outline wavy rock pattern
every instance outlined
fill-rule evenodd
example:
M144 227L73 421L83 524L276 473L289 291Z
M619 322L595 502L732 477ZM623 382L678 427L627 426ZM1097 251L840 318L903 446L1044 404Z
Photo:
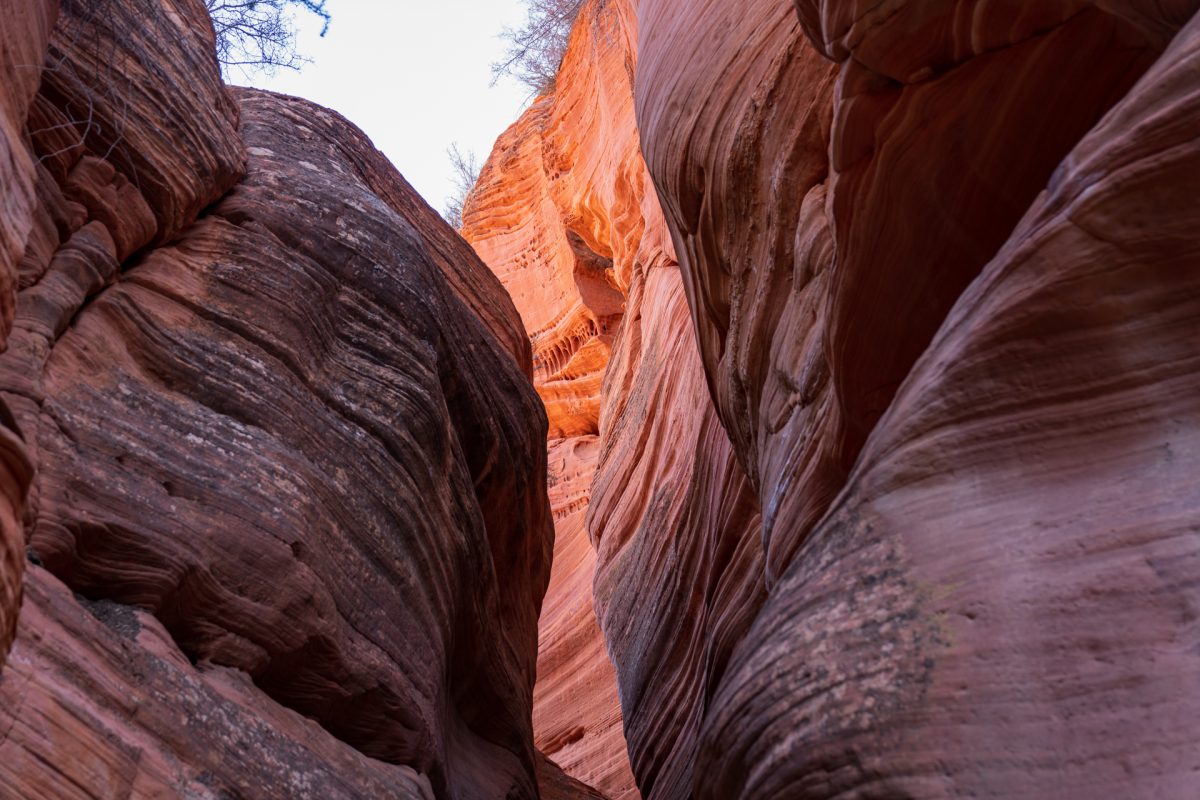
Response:
M626 317L619 349L606 377L601 455L588 512L588 527L598 547L595 604L617 671L631 762L643 796L654 797L688 781L697 765L700 725L729 658L748 629L764 598L759 516L754 494L712 406L694 339L678 267L665 264L637 281L630 305L640 312Z
M959 299L870 440L842 498L774 593L725 687L708 740L704 797L827 797L855 791L906 796L1191 797L1200 787L1193 722L1200 710L1200 638L1196 626L1200 521L1192 488L1199 417L1200 213L1190 201L1200 183L1195 124L1200 108L1200 21L1197 17L1123 101L1073 149L1001 249ZM781 641L803 642L801 650L822 655L805 663L778 648ZM763 672L790 677L771 686L761 681ZM852 603L833 597L840 587L852 587ZM773 721L755 724L771 708Z
M538 680L534 692L534 740L541 750L574 777L614 798L636 796L625 750L616 681L592 604L592 585L596 556L584 524L599 450L598 436L582 436L551 442L548 456L549 474L548 487L555 524L555 547L551 578L539 624Z
M1182 483L1188 460L1175 457L1198 420L1183 388L1194 382L1195 300L1196 225L1183 197L1197 192L1195 139L1182 132L1195 117L1195 30L1189 29L1162 55L1174 32L1196 12L1196 3L798 2L799 19L773 2L707 3L683 13L675 0L642 0L636 94L643 147L675 240L706 372L720 414L762 506L767 601L699 721L702 770L681 766L669 742L654 755L633 730L655 701L628 695L626 676L640 669L639 649L613 646L638 782L650 797L1018 796L1091 797L1107 786L1121 796L1191 796L1200 782L1184 753L1197 673L1192 616L1199 595L1183 574L1197 547L1196 509ZM1135 642L1114 632L1117 619L1141 630ZM643 602L629 591L612 594L613 606Z
M8 349L0 357L0 390L37 472L25 513L31 556L56 577L33 569L17 649L0 685L5 695L0 781L23 797L60 790L68 796L107 797L113 791L269 797L296 780L309 782L299 796L536 797L540 779L570 796L587 796L536 754L530 725L538 614L549 576L551 522L545 487L545 416L527 377L532 361L515 310L493 276L351 124L303 101L250 92L232 95L221 85L203 5L196 0L115 0L105 6L65 2L47 53L47 69L25 125L37 164L37 183ZM69 596L69 588L100 621L147 632L109 637Z
M0 729L7 731L0 743L0 796L18 798L196 797L315 797L350 800L369 797L433 800L430 782L409 768L368 759L308 719L269 700L238 670L211 665L193 666L153 615L109 601L76 601L67 588L39 567L30 569L20 635L0 688Z
M558 91L538 100L498 141L465 208L463 234L511 293L533 344L535 385L549 412L551 438L598 434L601 383L636 265L651 263L668 244L666 230L642 160L633 115L632 82L635 24L633 11L626 2L610 3L592 0L580 12L558 80Z
M596 619L591 590L596 555L584 523L600 443L601 385L624 344L616 334L642 313L639 298L647 269L673 263L667 231L640 153L632 96L635 14L628 2L587 2L572 33L555 92L539 99L498 141L465 208L463 234L510 292L528 330L534 353L534 380L550 420L550 494L556 521L555 564L540 626L540 651L534 715L536 744L570 774L615 800L639 797L629 766L614 675Z
M0 188L0 290L0 352L6 346L15 315L18 267L32 223L36 201L34 188L35 164L23 142L24 121L38 86L38 71L57 9L52 2L30 3L19 0L0 1L0 16L5 22L0 34ZM6 399L0 393L0 669L16 632L24 557L22 516L25 493L32 478L32 469Z

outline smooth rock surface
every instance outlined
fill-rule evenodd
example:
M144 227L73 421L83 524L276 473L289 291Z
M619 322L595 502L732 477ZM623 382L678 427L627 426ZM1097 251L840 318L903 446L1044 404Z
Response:
M799 17L770 2L681 4L672 0L639 3L638 116L644 151L673 234L712 396L762 506L766 603L699 722L703 746L696 771L676 770L671 745L633 766L646 796L734 798L949 796L1094 797L1114 786L1115 796L1191 797L1199 782L1185 717L1194 717L1196 585L1182 576L1197 550L1196 502L1180 477L1189 465L1172 454L1192 438L1194 382L1196 225L1185 197L1196 195L1194 31L1164 50L1197 3L797 3ZM628 727L640 717L624 677L640 668L641 649L614 647ZM1075 199L1069 224L1055 221Z
M1200 711L1200 584L1196 582L1200 521L1194 484L1200 408L1200 211L1191 200L1200 186L1200 152L1195 134L1200 102L1200 21L1198 17L1119 105L1076 145L997 254L961 296L869 441L844 494L778 585L720 693L706 743L709 771L696 785L700 797L991 796L1045 798L1139 797L1190 798L1200 791L1195 721Z

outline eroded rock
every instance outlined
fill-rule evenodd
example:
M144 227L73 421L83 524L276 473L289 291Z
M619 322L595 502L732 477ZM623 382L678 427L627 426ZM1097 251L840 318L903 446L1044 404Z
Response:
M551 521L545 486L545 415L527 377L531 358L515 310L496 279L355 128L338 116L304 101L222 87L202 3L130 0L97 15L89 5L66 3L48 50L46 77L26 121L38 179L9 347L0 357L0 386L36 475L24 513L31 555L54 576L34 572L15 662L5 673L4 779L21 794L70 787L80 796L157 792L268 797L289 785L299 796L536 797L540 765L530 725L538 614L549 576ZM105 639L55 578L119 635ZM120 636L137 626L155 630L154 643ZM81 103L105 124L95 129L78 123Z

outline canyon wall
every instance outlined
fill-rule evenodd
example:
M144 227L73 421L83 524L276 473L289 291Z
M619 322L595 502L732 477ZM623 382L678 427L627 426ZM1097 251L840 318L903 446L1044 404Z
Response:
M5 0L1 55L0 160L5 351L0 356L3 414L0 603L0 793L3 797L514 797L595 797L535 751L531 725L537 622L548 579L553 533L546 489L546 417L530 382L532 360L520 319L498 280L351 124L305 101L222 86L205 6L198 0L117 0L53 4Z
M641 0L636 93L642 145L673 233L713 397L762 507L766 601L705 712L699 768L647 793L654 797L1013 796L1029 797L1192 796L1200 785L1192 720L1200 703L1194 571L1200 536L1188 448L1198 424L1196 279L1200 240L1193 198L1198 193L1196 3L823 3L709 3L684 13L676 0ZM641 654L613 647L619 674ZM654 769L634 763L640 782Z
M631 767L642 797L679 798L1193 796L1200 788L1191 723L1200 703L1195 564L1200 534L1188 449L1198 427L1197 218L1197 3L1111 2L1016 3L610 0L585 4L555 88L502 137L468 207L466 236L511 291L532 338L538 387L549 413L570 513L556 525L572 586L589 559L574 517L583 504L595 563L593 604L615 669ZM571 708L589 710L573 736L608 714L595 696L594 642L561 643L558 620L583 613L585 598L551 589L543 619L538 736ZM591 775L615 748L597 736L595 747L557 753L572 774ZM607 324L609 288L621 293L619 325ZM603 267L605 305L588 300ZM581 488L598 446L590 494Z
M5 347L14 322L18 267L32 222L35 199L35 164L22 139L26 116L39 84L39 70L33 65L40 65L58 8L53 2L30 3L19 0L4 0L0 5L0 14L6 22L0 33L0 209L0 351ZM24 555L23 503L33 472L7 401L0 397L0 665L1 669L15 633L20 602Z
M623 319L641 314L636 296L650 267L669 262L666 229L641 158L634 117L632 79L635 27L633 10L627 4L586 3L572 34L555 91L539 98L497 142L464 209L462 233L509 291L526 327L533 351L534 381L549 418L549 489L556 534L553 568L540 625L538 675L534 698L534 742L566 771L614 800L638 797L627 757L615 677L593 607L592 586L596 557L585 523L597 461L604 456L600 441L601 389Z
M1194 719L1200 716L1200 510L1193 485L1200 466L1200 4L1195 0L1004 1L588 0L576 22L557 82L499 141L464 212L464 243L348 121L302 100L222 86L200 0L0 0L0 717L0 797L529 798L1142 797L1189 800L1200 792Z
M465 208L463 234L509 289L533 341L536 385L547 407L551 431L551 498L556 510L555 564L541 625L541 651L535 700L535 739L565 770L613 797L637 796L627 764L630 760L642 792L689 775L700 744L700 722L733 649L764 600L757 503L710 400L672 244L640 151L631 84L636 67L636 10L628 1L599 0L583 5L553 92L539 99L498 142ZM606 651L615 655L626 743Z

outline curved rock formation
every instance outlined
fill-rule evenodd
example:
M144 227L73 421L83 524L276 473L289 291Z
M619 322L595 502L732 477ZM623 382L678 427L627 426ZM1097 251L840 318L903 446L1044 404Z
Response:
M0 360L0 388L37 472L26 513L31 556L56 577L32 571L21 636L4 676L0 784L18 793L97 797L158 791L181 795L266 797L307 780L298 796L537 797L539 778L579 794L536 755L530 724L538 615L549 576L551 520L546 494L545 416L526 375L532 362L515 311L497 280L356 129L340 117L303 101L253 92L229 93L220 82L203 5L196 0L119 0L97 13L94 4L64 3L25 127L37 164L36 204L21 261L13 333ZM68 591L116 634L88 620Z
M1197 3L798 3L799 20L777 2L711 3L684 13L676 0L642 0L636 93L642 143L674 235L713 397L762 506L767 602L699 723L704 746L696 773L678 767L670 745L634 766L644 793L654 797L968 796L986 790L1009 796L1091 797L1105 784L1126 795L1190 796L1198 786L1184 756L1198 670L1190 612L1198 595L1177 570L1197 548L1196 509L1180 481L1187 459L1155 460L1184 445L1197 418L1182 389L1196 372L1181 343L1198 343L1190 280L1200 228L1178 204L1196 191L1195 149L1181 132L1195 116L1194 32L1187 31L1136 87ZM614 648L628 721L657 701L627 696L625 675L640 668L639 650ZM1145 629L1140 646L1120 641L1110 630L1114 618ZM1117 501L1111 482L1126 474L1134 501ZM635 604L642 598L625 591L609 602ZM1060 222L1075 196L1080 211ZM1178 709L1159 703L1186 694Z
M626 2L608 3L594 0L582 7L558 78L558 91L541 98L499 139L464 209L463 235L508 288L533 343L535 385L549 412L551 439L598 433L601 383L636 265L650 263L667 238L658 204L650 188L633 118L632 73L636 28L633 11Z
M6 346L15 315L18 267L33 220L35 197L35 164L23 141L26 115L39 85L39 69L57 10L53 2L31 3L20 0L0 1L0 16L5 22L0 34L0 219L0 352ZM15 635L24 559L24 531L21 521L25 493L32 478L32 469L6 399L0 393L0 669Z
M592 586L596 555L588 536L585 521L599 448L598 436L582 436L550 442L548 458L548 487L555 525L555 545L551 578L539 624L538 680L534 690L534 736L539 749L575 778L604 792L609 798L636 797L622 735L622 721L615 677L593 609Z
M599 552L595 588L596 606L617 671L631 762L643 797L657 797L688 784L695 768L702 722L729 659L764 600L759 515L754 495L712 406L696 349L678 267L664 264L635 284L637 316L627 315L620 337L620 356L611 363L605 385L606 404L602 418L603 446L587 520Z
M586 2L575 25L554 92L540 99L499 139L464 209L463 234L508 289L528 330L534 354L534 383L546 406L550 429L550 495L556 522L555 564L540 626L540 651L534 715L536 744L570 774L615 800L639 797L629 765L613 671L593 608L591 587L596 557L584 523L599 446L602 383L616 351L626 346L614 335L642 313L639 298L647 269L670 261L666 229L640 153L632 97L632 71L636 30L634 10L625 2Z
M409 768L367 758L312 721L271 701L239 670L211 665L193 666L155 617L140 609L107 601L75 600L67 588L39 567L30 567L20 635L0 689L0 796L18 798L46 797L61 800L125 797L314 797L349 800L366 797L434 800L429 781Z
M300 99L222 87L200 0L0 0L0 751L0 795L99 798L116 796L267 797L808 799L853 797L1194 798L1200 790L1194 719L1200 716L1200 510L1193 485L1200 463L1200 0L1055 0L1043 3L885 0L588 0L579 14L556 87L501 138L466 209L465 232L484 260L450 230L350 123Z
M1125 99L1073 149L1005 244L960 298L869 441L843 496L774 592L720 697L705 749L710 765L700 797L828 797L855 791L906 796L1189 797L1197 791L1195 720L1200 712L1200 636L1195 623L1200 600L1195 579L1200 535L1193 483L1200 416L1200 212L1191 201L1200 182L1195 122L1200 114L1200 23L1197 17ZM795 655L780 650L782 641L803 643ZM789 678L768 685L764 672Z

